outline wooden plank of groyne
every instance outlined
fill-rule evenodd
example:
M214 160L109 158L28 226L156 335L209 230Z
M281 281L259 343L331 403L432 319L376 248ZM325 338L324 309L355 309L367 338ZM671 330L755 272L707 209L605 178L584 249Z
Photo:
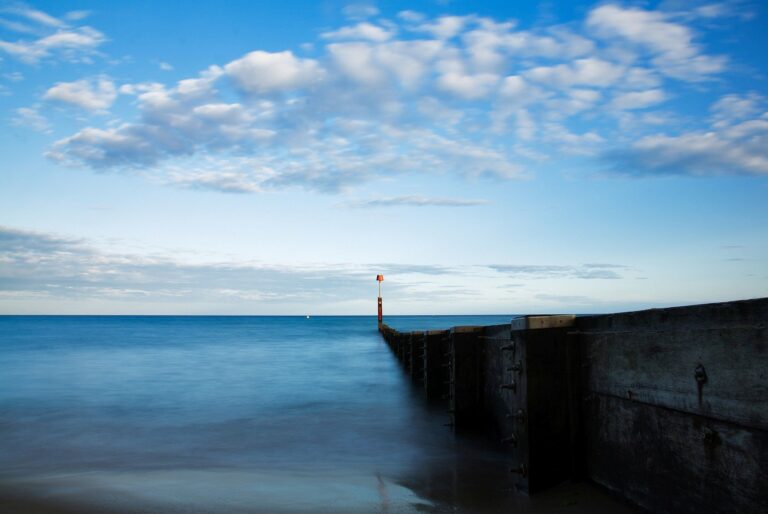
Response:
M764 327L732 327L724 326L657 330L654 325L635 331L601 332L598 328L583 335L585 358L589 365L586 387L593 392L621 397L695 414L699 414L756 428L768 429L768 330Z
M425 333L425 337L423 373L423 381L426 396L428 400L439 400L447 396L449 373L448 367L450 363L448 351L449 353L449 330L430 330Z
M726 513L768 513L768 432L734 425L729 423L612 396L594 395L585 404L587 418L592 421L587 424L587 459L591 479L645 508L650 512L675 514Z
M449 387L450 411L453 415L454 424L457 429L469 429L476 428L482 425L483 417L483 410L480 336L482 332L482 327L474 326L460 326L451 328L450 335L450 372Z
M578 352L570 351L571 347L578 348L570 327L575 316L552 316L549 321L543 316L536 316L531 320L517 317L510 325L510 342L499 347L494 357L502 366L500 386L507 418L502 424L502 442L509 447L512 477L517 489L533 493L543 490L574 476L575 445L580 443L574 436L578 431L578 416L574 416L572 388L579 378L572 379L574 364L568 361L575 359ZM497 381L491 376L486 376L486 382Z
M409 367L411 378L414 382L422 382L423 378L424 356L424 332L418 331L410 332L411 350Z
M502 389L502 385L507 383L508 369L512 364L506 349L511 342L510 323L502 325L488 326L483 328L481 337L484 410L488 435L502 439L517 429L516 422L512 417L515 411L511 409L509 402L509 391Z
M585 458L588 477L654 512L664 513L733 512L768 512L768 388L766 384L768 364L768 342L766 331L768 320L768 298L746 301L653 310L579 318L576 325L582 351L583 423L587 444Z

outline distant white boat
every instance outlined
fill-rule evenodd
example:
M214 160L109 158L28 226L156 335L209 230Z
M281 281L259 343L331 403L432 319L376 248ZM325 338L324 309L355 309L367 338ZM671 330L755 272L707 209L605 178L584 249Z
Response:
M308 319L310 319L310 316L308 315L305 317Z

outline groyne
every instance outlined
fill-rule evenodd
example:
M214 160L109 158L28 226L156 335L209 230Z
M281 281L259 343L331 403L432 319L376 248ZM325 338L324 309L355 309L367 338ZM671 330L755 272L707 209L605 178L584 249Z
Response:
M531 495L568 480L591 480L641 508L660 513L741 512L768 512L768 298L593 316L553 315L522 316L503 325L454 327L449 330L400 332L382 323L379 332L428 400L444 402L450 426L459 431L481 432L505 443L512 486Z

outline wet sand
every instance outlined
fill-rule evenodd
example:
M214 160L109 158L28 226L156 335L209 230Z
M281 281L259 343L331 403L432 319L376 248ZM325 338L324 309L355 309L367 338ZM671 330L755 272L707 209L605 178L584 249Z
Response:
M492 496L479 484L432 483L429 487L430 498L419 496L415 491L382 476L303 476L217 470L174 470L167 471L99 473L5 481L0 488L0 514L118 514L178 513L289 514L312 513L363 514L472 513L487 514L516 513L525 514L584 513L631 513L636 511L589 483L566 483L534 497L510 491Z

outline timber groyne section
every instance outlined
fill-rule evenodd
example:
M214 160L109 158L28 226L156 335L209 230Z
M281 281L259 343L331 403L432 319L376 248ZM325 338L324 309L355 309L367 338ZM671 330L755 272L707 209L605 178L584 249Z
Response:
M531 495L568 480L590 480L646 510L661 513L768 513L768 298L722 303L592 316L555 315L523 316L503 325L454 327L448 330L400 332L382 323L379 331L412 380L422 388L427 399L444 402L452 426L459 431L479 431L504 442L508 458L511 484Z

